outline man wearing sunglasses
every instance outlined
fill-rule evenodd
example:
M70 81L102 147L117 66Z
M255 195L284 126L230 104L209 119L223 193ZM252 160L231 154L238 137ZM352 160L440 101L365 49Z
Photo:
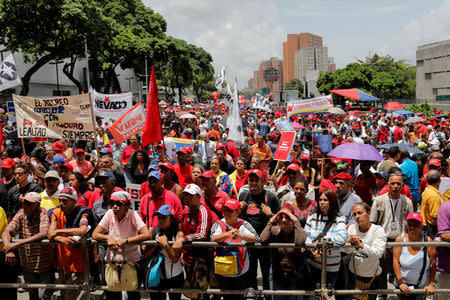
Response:
M17 259L13 250L19 248L20 259L24 272L24 278L26 283L52 283L54 263L53 251L49 245L39 244L29 244L32 242L36 242L45 238L49 229L49 216L45 209L40 207L41 197L39 193L31 192L25 195L22 200L22 209L19 210L3 233L2 236L4 247L3 251L6 253L6 263L10 265L14 265ZM38 299L38 289L29 289L30 299ZM53 293L51 289L44 289L44 298L48 300ZM15 242L11 242L12 237L17 235L18 233L21 241ZM16 274L12 273L9 275L16 278Z
M78 198L76 191L72 188L64 188L58 196L60 206L53 210L48 238L63 244L57 245L57 261L61 283L66 284L82 284L84 268L83 263L83 247L77 247L79 239L90 231L90 227L93 226L93 218L91 210L84 206L75 206ZM76 299L79 295L81 291L77 290L61 290L63 299Z
M11 221L12 217L21 209L22 202L23 197L30 192L35 192L40 193L44 190L42 187L33 182L28 182L29 169L26 165L22 164L18 164L14 171L14 176L17 184L8 191L7 199L8 203L6 212L8 217L8 221Z

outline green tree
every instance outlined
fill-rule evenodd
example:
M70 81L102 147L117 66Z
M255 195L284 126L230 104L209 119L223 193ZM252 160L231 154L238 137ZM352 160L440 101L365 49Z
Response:
M285 85L286 88L294 88L298 90L298 96L299 98L303 98L304 97L303 92L303 88L304 88L301 80L294 78L287 83Z
M192 88L195 95L198 99L209 99L210 95L205 98L206 92L211 91L215 90L215 87L211 90L211 86L209 84L214 78L214 69L212 65L212 56L208 52L201 48L191 44L187 47L189 48L190 63L192 67L193 75Z

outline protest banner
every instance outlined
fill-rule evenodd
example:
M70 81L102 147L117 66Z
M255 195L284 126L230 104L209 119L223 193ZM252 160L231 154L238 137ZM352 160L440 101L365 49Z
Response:
M274 120L274 122L277 127L281 132L288 131L292 131L294 130L292 126L288 120L279 118L281 119Z
M180 138L169 138L175 143L176 149L176 151L187 146L189 146L193 148L194 143L197 142L199 143L199 148L203 154L203 141L201 140L182 139Z
M296 131L286 131L282 133L273 159L275 160L282 161L286 161L288 158L290 154L296 135Z
M141 185L139 184L127 183L126 186L126 192L129 193L132 199L133 203L131 206L134 210L138 211L139 209L141 198L140 199Z
M7 104L7 109L8 121L12 123L16 122L15 112L14 103L13 101L8 101Z
M323 130L313 130L313 140L312 138L313 145L315 144L320 146L321 147L321 151L327 153L331 151L331 135L325 134L324 135Z
M331 94L327 96L324 96L315 98L299 100L295 100L288 102L287 107L287 114L288 118L296 115L315 112L324 111L334 106L333 105Z
M447 178L443 177L442 179L441 177L441 182L439 187L439 191L441 192L443 198L443 202L450 200L450 178Z
M46 137L49 138L64 138L70 140L90 140L94 139L94 129L90 97L90 94L84 94L73 96L60 96L52 98L38 98L13 95L13 99L15 108L17 123L18 138Z
M252 108L267 111L265 112L269 112L273 111L271 109L270 102L268 97L266 98L263 96L257 93L254 97L253 103L252 104Z
M97 92L91 88L90 92L92 95L93 101L94 107L93 105L95 116L103 118L107 120L116 120L126 112L131 109L132 105L132 92L117 94L104 94Z
M117 144L119 144L128 139L133 135L143 130L145 119L145 113L142 101L140 101L128 111L123 115L116 120L109 128L110 132L114 137Z

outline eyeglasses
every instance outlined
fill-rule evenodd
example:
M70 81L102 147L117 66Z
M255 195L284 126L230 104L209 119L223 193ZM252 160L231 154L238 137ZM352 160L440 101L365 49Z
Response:
M112 208L113 207L117 205L119 207L121 207L125 204L123 202L111 200L110 203Z
M26 174L28 173L22 172L18 172L16 173L15 171L14 175L16 176L20 176Z

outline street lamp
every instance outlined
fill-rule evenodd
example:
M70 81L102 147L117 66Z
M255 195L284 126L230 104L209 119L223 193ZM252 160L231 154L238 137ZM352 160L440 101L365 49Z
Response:
M55 62L51 62L48 64L55 64L56 70L56 76L57 92L57 96L60 96L59 81L59 73L58 66L59 64L65 62L61 60L59 62L56 58Z

